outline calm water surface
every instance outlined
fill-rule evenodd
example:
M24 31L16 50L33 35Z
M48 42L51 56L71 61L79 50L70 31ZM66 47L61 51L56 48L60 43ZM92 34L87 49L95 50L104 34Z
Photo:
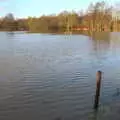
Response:
M98 119L108 120L113 118L120 119L119 113L120 107L118 108L120 100L119 92L120 84L120 37L119 33L111 33L104 36L99 34L92 37L85 36L79 35L61 35L39 34L28 34L17 32L13 34L2 32L0 34L0 120L100 120ZM97 114L93 109L93 104L95 89L95 74L97 70L103 70L103 76L101 92L100 105L101 106Z

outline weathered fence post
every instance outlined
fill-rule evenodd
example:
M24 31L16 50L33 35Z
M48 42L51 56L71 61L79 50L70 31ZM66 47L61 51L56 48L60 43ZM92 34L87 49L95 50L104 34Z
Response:
M94 104L94 109L97 109L99 104L100 90L101 84L102 72L100 71L98 71L96 75L96 92Z

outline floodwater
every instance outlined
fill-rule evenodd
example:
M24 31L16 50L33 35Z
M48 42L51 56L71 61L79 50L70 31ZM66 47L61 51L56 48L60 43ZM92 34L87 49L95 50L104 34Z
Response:
M0 120L101 120L105 120L120 119L119 110L120 112L120 95L119 97L120 91L119 92L120 85L120 33L96 33L91 37L80 35L61 35L39 34L29 34L22 32L8 33L4 32L0 32ZM96 71L100 70L103 72L101 92L100 101L100 107L98 111L94 111L93 107L95 91L96 77Z

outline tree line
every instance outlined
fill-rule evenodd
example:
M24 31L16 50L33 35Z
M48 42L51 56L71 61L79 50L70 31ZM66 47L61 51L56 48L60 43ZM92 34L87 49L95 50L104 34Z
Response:
M5 16L5 17L0 19L0 31L21 31L28 30L28 24L27 21L28 23L27 19L16 19L18 20L15 19L13 14L9 13Z
M114 15L113 12L114 8L112 6L108 6L104 1L100 2L99 2L92 4L89 5L87 10L83 13L82 11L78 13L77 13L73 11L72 12L64 11L60 13L57 15L48 15L46 16L44 15L40 17L29 17L26 19L15 19L13 14L10 13L5 16L4 18L0 19L0 30L3 31L25 31L33 32L48 33L62 33L68 30L72 31L73 32L72 28L76 26L76 27L79 26L80 27L85 26L89 28L89 32L98 31L98 32L107 31L120 31L120 18L119 20L118 16L112 16Z

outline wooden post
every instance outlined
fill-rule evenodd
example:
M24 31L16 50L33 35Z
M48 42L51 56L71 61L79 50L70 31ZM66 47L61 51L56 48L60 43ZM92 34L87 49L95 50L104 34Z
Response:
M96 75L96 92L94 104L94 109L97 109L99 104L100 90L101 84L102 72L100 71L98 71Z

